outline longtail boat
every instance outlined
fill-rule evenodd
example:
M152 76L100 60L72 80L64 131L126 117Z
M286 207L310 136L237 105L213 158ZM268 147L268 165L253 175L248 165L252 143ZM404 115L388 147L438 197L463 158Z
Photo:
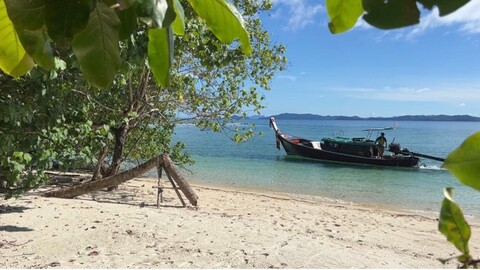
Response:
M317 141L288 135L280 131L275 121L274 117L270 117L270 126L275 130L277 148L280 150L280 144L288 155L294 155L324 161L363 164L380 166L399 167L418 167L419 159L418 155L442 161L443 159L415 153L411 152L407 149L402 149L398 143L390 143L388 147L389 154L385 154L381 157L378 156L378 149L374 141L369 138L374 131L378 132L391 129L394 127L365 129L370 133L364 138L327 137Z

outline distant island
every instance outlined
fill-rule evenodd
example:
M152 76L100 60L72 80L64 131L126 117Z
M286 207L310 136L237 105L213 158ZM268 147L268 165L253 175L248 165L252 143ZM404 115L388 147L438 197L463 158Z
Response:
M389 117L368 117L364 118L357 116L332 116L328 115L326 116L311 114L281 113L283 114L273 115L276 119L291 120L378 120L401 121L450 121L473 122L480 122L480 117L476 117L468 115L408 115ZM249 119L267 119L270 117L264 116L257 116Z

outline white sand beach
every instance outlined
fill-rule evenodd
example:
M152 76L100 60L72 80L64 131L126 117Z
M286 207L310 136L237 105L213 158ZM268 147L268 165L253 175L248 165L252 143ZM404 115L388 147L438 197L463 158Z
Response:
M199 197L198 207L182 208L173 190L165 190L162 206L156 209L156 180L136 179L122 185L114 192L100 191L74 199L43 198L34 192L18 199L0 200L0 268L7 268L456 268L456 260L444 266L437 259L459 255L458 251L438 232L436 216L425 216L410 212L368 207L327 199L199 186L192 186ZM471 253L480 258L480 221L469 220L472 227Z

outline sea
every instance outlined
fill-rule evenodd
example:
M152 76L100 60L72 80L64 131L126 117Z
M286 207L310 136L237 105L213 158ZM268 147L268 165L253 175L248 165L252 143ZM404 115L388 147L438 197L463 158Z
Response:
M442 162L421 158L419 168L392 168L324 162L286 155L285 151L276 149L274 130L270 128L268 119L232 123L227 129L247 127L250 122L255 124L255 136L246 142L236 143L223 133L217 133L210 131L201 131L193 125L181 125L176 127L174 141L183 141L186 145L186 149L195 161L194 165L186 167L183 174L186 179L195 183L216 186L315 196L370 206L432 214L438 214L443 198L444 187L453 187L455 191L455 200L460 206L467 217L480 218L480 192L462 184L446 169L441 168ZM346 137L367 137L365 129L396 126L393 130L384 131L388 142L400 143L401 147L411 151L444 158L469 136L480 130L480 122L470 122L404 121L395 123L391 121L351 120L287 120L277 119L276 121L281 131L287 134L315 140L338 135ZM374 132L372 139L377 138Z

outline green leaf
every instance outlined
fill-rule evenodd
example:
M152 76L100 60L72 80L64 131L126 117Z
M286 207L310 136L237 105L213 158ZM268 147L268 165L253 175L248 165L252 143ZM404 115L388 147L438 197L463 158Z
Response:
M172 6L168 4L168 0L137 0L137 14L140 20L144 23L151 28L163 28L169 26L175 19L175 12Z
M444 198L441 209L438 228L440 232L446 236L448 241L454 244L457 249L465 255L469 255L469 251L468 242L471 235L471 231L470 227L466 221L465 222L464 216L460 208L453 199L453 188L444 188Z
M72 43L72 47L75 55L80 63L80 68L87 81L97 88L107 88L112 82L121 64L119 45L119 32L120 22L114 10L105 5L103 2L98 2L96 8L92 11L88 24L84 30L76 36Z
M12 76L17 77L21 76L28 72L34 65L33 61L25 51L20 41L12 23L8 16L4 1L0 1L0 68L6 73Z
M15 170L19 172L23 171L25 169L25 165L15 161L11 161L10 163L13 164L14 171Z
M78 33L85 29L89 21L89 16L93 5L92 0L77 0L73 1L71 0L67 1L63 0L46 0L46 12L45 16L46 20L46 24L50 38L60 44L69 43L74 37Z
M25 53L23 57L14 69L12 70L10 75L11 75L14 77L19 77L24 75L32 69L35 65L34 61L33 60L29 55Z
M127 38L131 35L132 35L135 30L137 27L137 16L135 8L135 6L131 6L130 8L122 10L117 11L118 18L120 19L121 25L119 35L120 40L123 40Z
M449 14L453 12L463 6L469 2L469 0L453 0L455 1L449 0L418 0L418 2L422 3L426 9L432 9L435 5L438 7L440 16L444 16Z
M362 0L327 0L326 3L327 10L331 21L328 26L332 34L336 34L344 32L350 29L355 25L357 21L360 16L364 12L362 4Z
M188 0L197 14L206 21L207 25L219 40L226 44L230 44L237 38L241 44L242 53L251 54L252 49L244 21L237 9L231 3L224 0Z
M45 19L45 0L5 0L5 4L7 8L8 14L11 20L15 25L17 27L23 28L31 30L38 30L44 27Z
M59 58L55 57L54 60L54 65L55 69L60 70L64 70L68 67L67 66L65 61Z
M403 27L418 24L419 22L420 13L416 4L416 0L363 0L363 7L366 13L363 17L364 20L371 25L383 29L390 29Z
M180 0L173 0L173 4L175 13L176 13L176 17L172 24L173 32L178 35L184 35L185 31L185 16L183 7L179 1Z
M13 152L12 156L20 160L24 159L23 158L23 152L16 151L14 152Z
M54 58L52 54L52 50L44 30L38 30L34 31L20 28L16 28L17 33L22 44L25 49L31 57L35 60L38 65L47 70L51 70L54 66Z
M464 184L476 189L480 191L480 132L477 132L469 137L456 149L448 155L442 167L446 168Z
M23 156L23 160L28 163L29 162L33 159L32 158L30 154L28 153L24 153Z
M167 87L169 82L169 71L173 57L173 34L170 26L167 28L153 29L149 29L148 32L149 41L148 46L148 56L149 64L155 79L162 87Z

